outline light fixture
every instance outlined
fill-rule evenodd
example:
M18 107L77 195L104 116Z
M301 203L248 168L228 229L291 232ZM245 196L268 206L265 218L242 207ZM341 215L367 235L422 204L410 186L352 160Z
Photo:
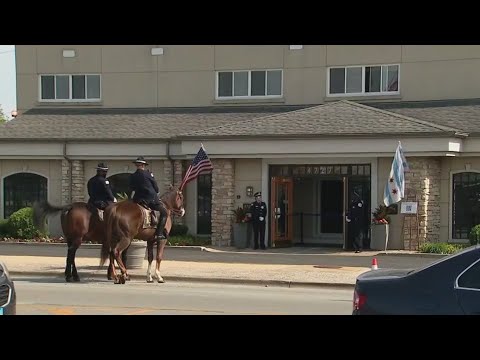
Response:
M299 50L303 49L303 45L289 45L289 49L292 50Z
M72 58L76 56L76 54L75 50L63 50L63 57L66 58Z
M164 53L164 49L162 48L152 48L151 51L151 55L154 56L163 55Z
M247 186L246 189L246 196L249 197L253 197L253 187L251 186Z

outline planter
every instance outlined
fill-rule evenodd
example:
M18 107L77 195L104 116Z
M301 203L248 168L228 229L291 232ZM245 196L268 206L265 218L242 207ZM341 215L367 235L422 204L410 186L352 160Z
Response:
M146 257L146 253L147 243L146 241L132 241L127 251L127 269L143 269L144 261Z
M372 225L371 228L371 232L370 249L373 250L385 250L386 230L386 225ZM390 238L389 241L388 247L390 247Z
M248 241L248 223L234 223L233 226L233 236L234 246L240 249L243 249L247 247Z

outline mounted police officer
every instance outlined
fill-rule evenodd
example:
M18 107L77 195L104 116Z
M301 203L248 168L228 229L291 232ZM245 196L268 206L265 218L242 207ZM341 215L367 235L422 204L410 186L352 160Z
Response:
M252 222L254 231L254 249L258 249L260 241L260 247L263 251L265 248L265 232L266 222L267 208L266 203L262 201L262 196L261 192L256 192L254 195L256 201L251 204L250 209L251 214L252 218Z
M155 234L155 240L162 240L166 238L163 233L167 218L167 211L163 204L160 200L158 194L159 190L158 185L154 177L153 173L145 168L148 164L143 157L139 157L133 162L137 168L136 172L130 175L130 187L133 192L134 190L134 195L132 199L135 203L143 203L153 210L160 211L160 217Z
M96 168L97 174L93 177L88 180L87 186L89 197L88 203L94 206L98 209L103 210L112 203L117 201L113 194L110 183L106 178L108 170L108 166L104 163L99 163Z

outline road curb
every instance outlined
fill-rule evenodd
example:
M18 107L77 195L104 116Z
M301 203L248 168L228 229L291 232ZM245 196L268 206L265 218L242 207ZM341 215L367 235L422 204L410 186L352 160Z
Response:
M66 247L66 243L62 243L34 242L0 242L0 246L18 245L27 246L61 246ZM171 246L167 245L166 246L169 250L176 249L188 250L207 251L207 247L201 246L181 246L175 245ZM101 249L102 244L90 244L82 243L80 247L95 248Z
M217 283L243 285L257 285L283 287L306 287L329 288L353 289L356 284L348 283L309 282L286 281L282 280L267 280L245 279L217 278L207 278L183 276L163 276L165 281L182 282L192 282ZM63 278L63 274L58 274L50 272L34 271L10 271L11 277L20 276L43 276ZM106 280L106 274L86 273L82 273L80 278L101 278ZM145 280L146 275L130 274L131 279L138 280Z
M439 258L447 256L447 254L442 254L424 253L418 253L414 254L404 253L395 253L391 254L387 253L388 254L383 253L379 253L375 256L389 256L394 257L392 256L411 257L430 258Z

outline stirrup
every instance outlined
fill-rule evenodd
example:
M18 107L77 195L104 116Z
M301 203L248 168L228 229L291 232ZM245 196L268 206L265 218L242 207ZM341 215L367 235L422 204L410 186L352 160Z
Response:
M161 234L157 235L155 235L154 238L156 240L164 240L166 239L165 235Z

